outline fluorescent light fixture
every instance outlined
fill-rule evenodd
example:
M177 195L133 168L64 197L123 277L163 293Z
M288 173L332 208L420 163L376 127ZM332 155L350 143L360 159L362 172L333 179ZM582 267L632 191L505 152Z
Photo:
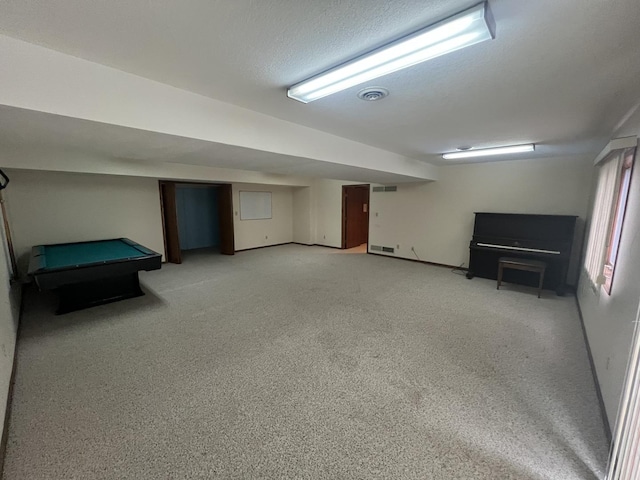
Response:
M379 77L474 44L495 38L495 25L487 2L486 1L449 18L420 30L403 38L323 73L290 87L287 93L289 97L304 103L313 101Z
M531 152L535 150L535 144L525 144L523 145L507 146L490 148L447 153L443 154L442 157L449 160L498 155L518 153Z

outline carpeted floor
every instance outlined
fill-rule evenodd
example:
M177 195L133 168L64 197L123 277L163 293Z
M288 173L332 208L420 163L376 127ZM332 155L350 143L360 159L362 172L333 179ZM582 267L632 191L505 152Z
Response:
M543 479L564 480L601 478L608 451L574 299L547 292L539 300L534 289L506 286L498 292L493 281L466 278L447 269L371 255L344 255L325 248L288 245L239 253L232 257L199 253L186 256L183 265L166 265L159 271L140 274L147 296L57 317L53 315L54 299L30 289L26 294L4 479L76 479L341 478L350 479Z

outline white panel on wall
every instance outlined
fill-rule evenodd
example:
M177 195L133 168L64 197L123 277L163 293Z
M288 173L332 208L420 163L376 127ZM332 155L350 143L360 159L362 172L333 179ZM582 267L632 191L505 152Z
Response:
M250 184L233 184L234 226L236 251L265 246L293 242L293 188L287 187ZM240 193L248 191L270 193L272 202L272 218L258 221L245 221L240 219Z
M240 205L240 219L245 220L272 219L272 193L263 191L239 191Z

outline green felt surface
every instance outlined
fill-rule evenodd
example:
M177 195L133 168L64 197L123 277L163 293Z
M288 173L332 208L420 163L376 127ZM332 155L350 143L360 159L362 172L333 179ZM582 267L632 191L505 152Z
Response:
M44 247L45 261L45 268L50 269L92 263L103 262L143 256L146 254L135 247L120 240L106 240L101 241L73 244L53 245Z

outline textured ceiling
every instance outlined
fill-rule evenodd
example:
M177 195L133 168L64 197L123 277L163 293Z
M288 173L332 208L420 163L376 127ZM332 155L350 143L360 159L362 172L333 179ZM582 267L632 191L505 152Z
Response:
M439 161L438 153L463 145L488 146L495 144L535 142L541 145L535 155L548 156L598 151L613 132L617 123L640 97L640 11L637 0L490 0L497 26L497 38L374 81L392 91L388 99L375 103L360 102L355 95L362 85L307 105L285 98L287 86L473 4L465 0L193 0L133 0L104 2L81 0L4 0L0 5L0 32L5 34L201 94L431 163Z
M272 153L264 151L108 124L4 106L0 106L0 157L7 159L19 152L37 151L41 152L80 153L105 158L124 160L166 162L217 167L305 177L328 178L376 183L391 183L416 182L418 178L364 168L326 162L313 159Z

